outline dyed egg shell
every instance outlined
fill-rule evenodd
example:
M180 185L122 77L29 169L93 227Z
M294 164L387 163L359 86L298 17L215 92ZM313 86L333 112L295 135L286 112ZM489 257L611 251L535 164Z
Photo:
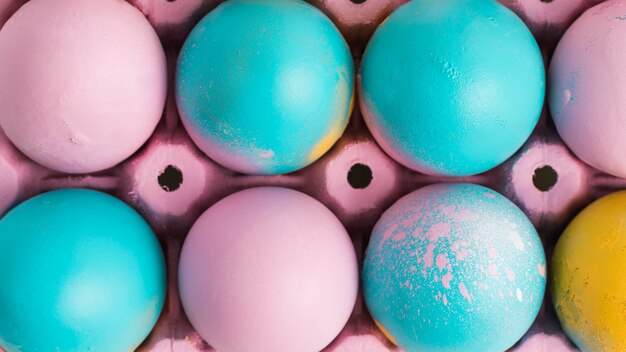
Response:
M345 325L353 309L357 294L359 277L355 251L346 230L335 216L319 202L303 193L283 188L264 187L241 191L223 199L207 210L193 226L183 246L179 268L179 284L182 303L192 325L210 345L220 351L319 352L336 337Z
M590 205L574 218L560 238L553 254L550 278L552 297L556 312L564 330L577 346L584 351L623 351L626 347L626 321L624 317L624 306L626 302L626 282L622 279L626 270L626 258L623 253L626 248L626 239L622 234L626 229L626 191L620 191L604 197Z
M581 160L600 170L621 177L626 177L626 142L623 131L626 127L626 107L623 103L626 99L626 84L623 79L626 73L626 1L607 1L589 9L572 24L560 41L551 62L549 82L550 95L549 102L551 113L559 134L567 145Z
M149 335L156 322L164 302L166 280L164 257L159 243L148 225L137 212L121 201L104 193L83 189L65 189L39 195L15 207L0 220L0 298L0 346L9 352L28 351L132 351Z
M400 7L378 28L367 46L360 69L360 102L365 121L376 140L389 155L405 166L425 174L459 176L481 173L500 164L518 150L530 135L538 120L543 105L545 82L542 56L532 34L518 17L496 1L414 0Z
M347 44L331 21L316 8L300 0L231 0L222 4L209 14L195 27L182 48L177 67L176 92L178 106L184 126L193 140L210 158L231 169L249 174L279 174L294 171L309 165L325 153L341 136L347 124L352 107L353 91L353 63Z
M518 208L503 196L485 187L469 184L437 184L424 187L400 199L385 212L375 226L365 256L363 272L364 296L368 309L379 326L392 341L407 351L504 351L521 338L534 321L542 302L545 286L545 258L541 242L532 224Z
M158 37L145 17L136 9L124 1L100 0L32 0L21 7L6 23L0 32L0 126L14 145L34 161L49 168L68 173L83 173L99 171L114 166L134 153L151 135L161 116L164 105L167 84L165 55Z

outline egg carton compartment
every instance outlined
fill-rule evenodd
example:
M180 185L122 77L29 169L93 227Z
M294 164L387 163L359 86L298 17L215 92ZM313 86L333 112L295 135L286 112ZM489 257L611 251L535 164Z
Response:
M531 137L517 153L503 164L483 174L460 178L428 176L411 171L388 157L374 140L365 125L357 103L343 137L325 156L305 169L283 176L250 176L228 170L209 159L193 144L180 122L174 98L174 68L182 43L195 24L222 1L210 0L128 0L143 12L156 30L166 51L169 70L168 97L162 119L150 140L132 157L115 167L98 173L79 175L62 174L37 165L17 150L0 131L0 216L24 200L46 191L70 187L84 187L103 191L122 199L140 212L153 228L163 247L168 267L168 287L165 305L158 323L139 351L166 352L214 351L194 330L185 316L178 294L177 266L182 244L191 226L204 210L227 195L249 187L271 185L287 187L309 194L332 210L349 231L361 266L372 228L382 212L402 196L425 185L442 182L468 182L484 185L503 194L522 209L539 231L548 260L560 235L570 220L583 208L597 198L625 187L626 181L598 171L581 162L569 151L558 135L545 104L540 120ZM311 0L310 2L330 17L348 41L357 67L362 53L375 28L397 7L406 0ZM538 41L547 67L556 44L571 22L585 10L602 1L574 0L501 0L525 21ZM378 352L398 350L378 329L369 315L360 292L350 320L338 337L324 350L330 352ZM516 351L577 351L562 331L553 309L548 286L540 313L529 331L511 350ZM0 25L26 1L0 0Z

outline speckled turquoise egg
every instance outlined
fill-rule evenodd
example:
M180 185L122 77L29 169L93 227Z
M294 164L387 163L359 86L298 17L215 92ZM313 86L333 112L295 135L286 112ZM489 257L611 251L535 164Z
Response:
M530 135L538 120L544 99L545 82L543 60L536 41L524 23L512 12L494 0L413 0L397 9L376 31L366 49L361 66L360 104L366 123L376 140L389 155L405 166L425 174L459 176L481 173L500 164L518 150Z
M155 324L163 306L166 286L164 257L159 242L149 226L138 213L121 201L104 193L83 189L65 189L42 194L26 201L8 212L0 221L0 347L9 352L87 351L100 352L133 351L147 336Z
M408 352L426 351L503 352L519 340L532 324L541 306L545 288L546 260L541 242L532 224L519 208L497 192L481 186L470 184L437 184L424 187L402 198L385 211L375 226L365 256L363 278L365 302L376 323L390 340Z
M281 174L297 170L311 164L332 147L342 134L347 124L352 107L354 70L349 48L334 24L318 9L300 0L229 0L219 6L198 23L185 42L178 61L176 83L177 104L185 128L197 146L216 162L236 171L252 174Z

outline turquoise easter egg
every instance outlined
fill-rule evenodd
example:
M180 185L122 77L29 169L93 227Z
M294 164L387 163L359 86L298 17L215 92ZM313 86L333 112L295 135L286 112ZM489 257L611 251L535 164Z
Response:
M520 148L530 135L538 120L544 100L545 76L542 57L536 41L524 23L512 12L494 0L413 0L397 9L375 32L365 51L360 69L360 104L365 121L376 140L389 155L405 166L419 172L434 175L462 176L480 173L499 165Z
M223 3L201 20L188 37L178 59L176 82L176 95L178 107L185 128L196 145L211 158L222 165L239 172L253 174L281 174L301 169L321 157L341 136L347 124L352 107L354 68L349 48L334 24L318 9L300 0L230 0Z
M46 193L27 200L7 213L0 221L0 346L8 352L55 351L97 352L132 351L145 339L155 324L163 306L166 287L166 272L164 258L160 244L149 226L136 211L118 199L100 192L83 189L66 189Z
M385 211L375 226L366 251L362 275L365 302L374 320L389 339L408 352L429 351L502 352L512 346L530 327L539 312L545 289L546 260L541 242L532 224L519 208L497 192L481 186L470 184L437 184L424 187L402 198Z

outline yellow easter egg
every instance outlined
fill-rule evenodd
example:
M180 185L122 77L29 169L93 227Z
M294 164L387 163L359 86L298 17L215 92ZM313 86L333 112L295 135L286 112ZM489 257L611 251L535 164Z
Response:
M584 209L568 226L558 242L553 256L551 273L552 297L556 312L565 331L574 343L583 351L626 351L626 191L620 191L601 198Z

